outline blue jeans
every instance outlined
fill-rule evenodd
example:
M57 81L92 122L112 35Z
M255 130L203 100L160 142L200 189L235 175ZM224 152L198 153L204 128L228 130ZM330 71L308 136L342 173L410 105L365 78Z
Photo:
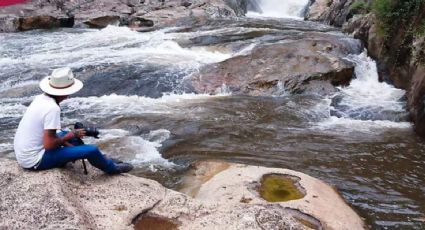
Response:
M54 168L63 167L66 163L75 161L81 159L87 159L90 164L108 174L116 172L116 167L114 163L111 159L106 158L99 150L96 145L86 145L81 143L81 145L71 147L59 147L55 149L46 150L36 170L45 170ZM63 131L57 135L61 137L64 136L67 132ZM78 141L71 141L70 144L77 145Z

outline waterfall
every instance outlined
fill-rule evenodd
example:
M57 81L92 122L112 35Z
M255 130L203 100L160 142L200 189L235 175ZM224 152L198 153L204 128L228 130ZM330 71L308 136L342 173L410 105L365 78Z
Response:
M256 16L268 17L287 18L291 18L302 19L305 8L308 4L310 0L251 0L251 5L259 6L261 10L249 11L247 15L255 17ZM249 10L255 9L254 7L250 7Z

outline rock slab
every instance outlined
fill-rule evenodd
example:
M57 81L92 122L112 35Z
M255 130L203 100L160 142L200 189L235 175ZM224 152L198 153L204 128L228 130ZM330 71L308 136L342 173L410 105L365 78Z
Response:
M181 229L221 229L224 225L228 229L311 229L305 225L306 221L321 229L363 229L363 222L336 194L331 188L318 180L301 173L288 170L239 165L234 165L216 175L202 186L195 199L181 193L167 189L154 181L126 174L114 176L108 176L91 167L89 175L84 175L78 162L65 168L39 172L28 171L20 168L15 161L0 159L0 208L1 214L0 229L32 229L36 228L51 229L133 229L136 221L145 216L154 216L172 221ZM250 186L265 174L270 172L289 174L299 177L301 185L305 188L306 196L301 200L288 203L269 203L261 199ZM346 227L340 227L343 221ZM242 200L242 196L249 199Z
M358 53L360 49L355 40L352 42L340 39L336 36L315 34L314 38L305 38L298 40L290 40L278 43L258 45L247 55L236 56L219 63L210 65L205 67L190 77L191 84L195 90L200 93L215 93L224 86L229 88L232 93L237 94L260 95L269 95L281 88L290 93L307 93L324 95L328 95L335 92L334 86L347 85L354 75L354 64L345 59L346 55Z

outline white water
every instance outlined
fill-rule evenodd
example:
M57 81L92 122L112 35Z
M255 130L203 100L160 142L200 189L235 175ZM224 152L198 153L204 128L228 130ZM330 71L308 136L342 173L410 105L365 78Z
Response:
M262 13L254 12L248 12L247 16L256 17L258 16L265 17L288 18L303 19L303 14L302 16L303 11L308 4L309 0L258 0L259 6L261 7Z
M185 69L193 69L208 63L219 62L232 56L249 53L255 44L250 45L236 53L212 51L201 47L189 49L180 47L174 40L185 36L190 38L190 34L179 35L160 31L148 33L138 33L125 28L111 26L101 30L85 30L70 32L37 33L33 35L13 34L7 34L2 38L0 46L0 72L11 73L10 68L17 70L32 70L26 75L28 79L17 76L21 81L15 82L15 76L3 81L0 87L0 92L16 87L20 87L39 83L33 77L32 69L45 68L53 68L66 65L76 68L80 68L89 65L120 64L136 64L153 63L170 65ZM216 91L222 94L214 96L199 94L168 94L156 99L138 96L129 96L111 95L98 97L78 98L71 98L62 104L65 115L64 123L71 123L77 120L66 120L66 113L84 114L84 119L90 120L99 117L112 117L117 118L134 115L139 116L148 113L168 114L174 117L182 116L189 119L192 113L185 108L192 103L205 103L209 100L217 97L228 96L230 92L228 86L224 85ZM350 57L357 65L356 69L357 79L353 80L349 87L341 88L341 92L346 95L343 102L354 110L360 108L369 107L399 111L403 111L403 104L397 100L404 95L404 91L398 90L387 84L378 82L375 63L363 53L357 57ZM102 130L101 139L97 143L114 142L110 149L105 152L109 154L127 154L134 164L146 164L172 166L170 162L162 157L158 150L170 135L168 130L155 130L144 136L134 136L124 130L111 130ZM314 128L327 132L352 131L369 132L391 128L405 128L411 125L406 122L378 121L365 121L352 119L348 117L339 118L331 117L314 125ZM19 118L27 108L21 102L29 102L31 98L8 99L4 98L0 100L0 118ZM278 2L286 7L294 7L301 10L305 6L294 1ZM280 82L275 96L286 95L284 88ZM329 109L329 102L323 106L318 106L320 116ZM1 147L9 151L12 145L3 142ZM298 10L291 10L292 14ZM206 34L211 32L197 32Z
M86 111L86 117L104 115L127 115L149 113L157 113L178 115L180 113L184 115L188 111L181 110L181 106L187 105L191 103L205 101L214 98L231 95L225 93L216 95L200 94L167 94L159 98L152 98L140 96L125 96L112 94L110 95L98 97L76 98L71 98L65 101L61 104L66 112L79 111Z
M64 113L76 112L84 114L84 119L88 119L106 116L113 116L118 118L124 116L138 115L158 113L159 114L167 114L174 117L182 116L187 118L191 114L183 107L193 103L197 103L211 99L231 95L223 93L214 96L205 94L168 94L157 99L139 96L133 96L111 95L98 97L76 98L71 98L65 101L61 104ZM134 165L149 165L151 170L155 170L156 166L167 167L177 166L166 159L164 159L158 149L162 147L162 143L170 137L170 131L164 129L154 130L146 135L140 136L133 136L127 131L119 129L107 129L101 131L100 140L89 139L92 143L99 144L111 142L116 142L112 145L106 143L106 146L111 146L105 149L105 153L112 156L117 155L131 161ZM77 120L68 120L65 118L64 123L72 124Z
M28 35L10 33L0 37L0 73L15 73L2 81L0 92L38 84L38 80L34 80L34 70L40 69L44 70L65 66L79 68L91 65L121 65L130 64L135 65L156 64L170 66L184 70L198 68L203 65L225 60L236 54L215 51L201 47L187 48L182 47L174 40L186 37L191 37L190 33L183 34L167 33L167 29L148 33L140 33L125 27L110 26L101 30L63 30L55 32L40 32ZM110 115L125 116L133 114L154 113L179 114L186 115L179 107L194 101L206 100L213 97L208 95L182 94L168 94L156 99L146 97L109 95L109 96L81 98L71 98L62 104L64 114L75 112L85 114L84 119L88 119ZM128 155L134 164L159 164L165 166L173 166L170 162L162 157L158 150L162 142L170 136L169 130L160 130L152 131L151 136L132 136L124 130L102 130L101 140L96 140L89 138L85 139L91 143L119 142L117 149ZM0 118L20 118L27 108L21 103L31 101L33 97L13 99L9 98L0 99ZM76 123L76 120L68 119L64 116L64 124ZM2 143L1 148L10 151L10 143ZM106 153L111 155L118 154L107 148ZM26 72L29 68L32 72ZM225 93L217 96L225 96Z
M183 48L174 41L176 34L167 34L165 29L148 33L140 33L125 27L108 26L107 28L100 30L83 30L78 32L55 32L47 34L43 33L26 36L22 36L18 34L6 34L2 40L2 44L0 44L0 71L7 71L11 66L33 68L38 68L43 65L52 68L64 66L75 68L91 65L128 63L137 64L159 63L164 65L168 65L180 68L195 68L207 63L217 62L230 58L232 54L209 51L203 48Z
M170 137L170 131L164 129L154 130L143 136L137 136L131 135L128 131L120 129L101 129L99 139L88 138L84 139L86 143L90 144L103 145L102 151L109 156L122 159L130 162L135 165L141 166L142 165L149 165L154 169L157 165L164 167L172 167L176 165L166 159L164 159L158 149L162 146L162 143Z
M398 89L384 82L379 82L376 62L368 56L366 50L362 53L355 56L349 56L347 59L357 64L355 68L356 79L352 80L348 87L339 87L340 93L343 97L340 105L350 107L341 118L332 116L314 125L314 128L322 130L338 130L341 132L350 132L354 131L365 132L371 132L384 131L388 128L411 128L411 123L407 122L398 122L387 120L366 120L354 119L349 116L356 111L372 111L376 114L376 111L384 111L399 113L405 112L405 102L400 100L405 94L404 90ZM329 105L331 100L326 100Z
M384 82L379 82L376 62L367 56L366 50L363 53L357 56L353 56L349 57L350 60L356 63L355 73L356 75L356 79L352 80L348 87L340 88L345 96L343 101L345 105L348 105L354 109L365 107L369 107L380 108L381 110L404 111L404 103L399 101L405 95L405 91L394 87Z

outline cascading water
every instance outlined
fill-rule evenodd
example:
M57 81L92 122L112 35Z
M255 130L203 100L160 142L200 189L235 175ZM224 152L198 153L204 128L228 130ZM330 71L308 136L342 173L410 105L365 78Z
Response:
M384 130L389 127L398 128L408 128L412 125L408 121L408 113L406 109L406 103L403 99L405 91L394 87L384 82L379 82L377 69L375 61L368 57L366 51L358 55L351 55L346 58L356 64L355 71L356 78L351 81L349 86L339 88L340 91L330 99L330 117L319 123L317 127L324 129L334 129L338 127L341 130L347 130L348 127L351 132L354 128L359 131L366 132Z
M0 79L1 83L0 90L0 119L2 125L6 125L16 123L25 111L28 103L32 100L32 96L26 97L26 90L30 94L37 91L38 80L33 79L46 76L52 68L68 66L76 70L81 69L85 70L88 66L95 66L95 70L104 66L117 65L125 66L130 65L138 67L149 65L159 69L165 66L189 73L207 63L219 62L228 58L233 54L206 50L202 48L184 48L174 41L177 35L163 30L147 33L139 33L124 27L110 26L101 30L64 30L53 32L29 32L25 35L11 33L0 36ZM169 104L176 105L187 100L208 98L210 95L180 94L174 94L170 93L156 99L147 97L111 95L100 97L79 97L70 99L62 104L64 114L71 114L84 111L85 121L120 113L123 115L136 114L140 111L156 113L170 113L174 108ZM136 164L157 164L165 166L174 166L170 162L162 157L158 150L169 135L169 131L160 129L165 139L151 141L149 136L136 136L121 129L103 129L104 136L99 140L88 140L103 145L112 140L119 141L121 146L126 146L122 151L126 153L124 157ZM1 135L0 152L13 157L12 135ZM174 82L185 75L169 74L165 80L172 90ZM64 124L70 124L79 120L64 115ZM115 154L116 148L105 148L105 153ZM90 87L90 83L86 81L86 87ZM76 72L78 78L82 73ZM100 88L101 84L94 87Z
M255 5L260 8L257 12L253 11L249 11L247 15L252 17L259 16L264 17L287 18L302 19L304 15L303 15L305 8L308 4L310 0L255 0Z
M249 55L256 45L293 39L302 39L305 32L310 39L328 32L337 33L319 24L297 20L279 20L252 18L241 18L234 24L219 24L177 32L178 28L145 33L138 33L127 28L109 27L101 30L77 29L0 34L0 156L13 158L13 134L22 115L35 94L41 93L37 87L38 81L56 67L71 66L76 74L93 93L73 97L61 103L63 124L83 121L101 127L101 138L97 140L87 138L87 142L95 143L107 154L135 163L135 174L156 179L170 187L175 187L181 177L178 170L197 160L209 159L294 169L322 179L336 186L345 198L373 228L423 229L423 224L414 220L425 215L423 184L425 147L422 141L414 135L410 123L406 122L403 96L405 92L378 81L375 62L364 54L346 57L356 64L356 77L348 87L341 87L336 95L328 99L315 95L292 95L285 92L284 82L278 82L273 96L250 97L230 94L232 89L224 84L216 90L220 95L195 94L190 91L179 91L179 80L206 64L220 62L236 55ZM289 11L279 10L292 17L296 15L308 2L276 1L272 8L298 6ZM164 91L156 86L161 84L169 86ZM262 7L270 3L260 2ZM157 91L152 97L149 91ZM240 24L245 19L248 23Z

